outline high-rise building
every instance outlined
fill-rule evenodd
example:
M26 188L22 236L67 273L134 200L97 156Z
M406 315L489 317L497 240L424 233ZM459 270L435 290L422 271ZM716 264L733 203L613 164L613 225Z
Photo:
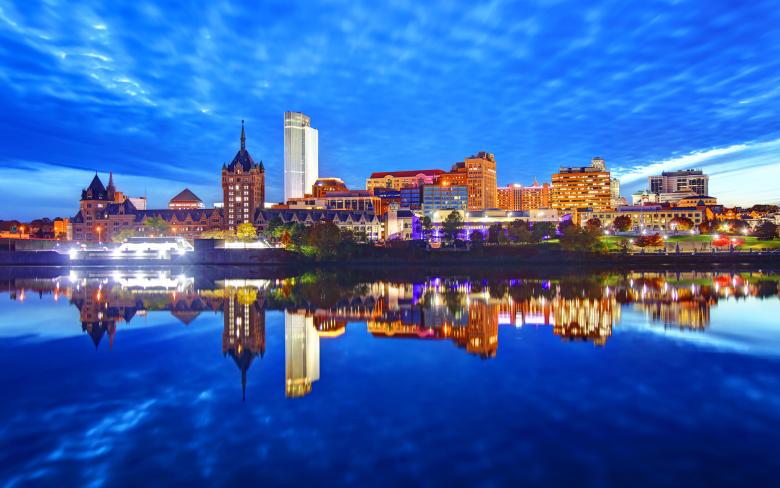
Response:
M708 195L708 175L704 174L702 170L692 169L678 171L664 172L661 175L648 177L648 186L651 193L661 194L666 193L672 194L676 193L683 194Z
M445 172L441 170L435 169L433 170L408 170L398 171L378 172L372 173L366 181L366 190L371 191L377 188L389 188L399 190L403 188L419 187L426 184L431 184L435 183L438 177Z
M531 186L522 186L520 189L520 200L519 209L524 211L551 208L551 188L549 183L540 184L535 179Z
M591 165L584 167L561 167L558 173L552 175L552 196L551 207L562 212L576 212L580 209L587 208L595 210L608 210L611 205L611 177L602 158L593 158Z
M497 207L506 210L520 210L519 206L520 204L520 190L523 185L512 184L505 187L497 187Z
M284 112L284 195L285 201L296 198L302 198L311 189L318 177L318 130L311 127L310 117L300 112Z
M513 211L523 211L548 208L551 208L551 191L549 183L539 184L535 179L531 186L524 186L520 184L512 184L505 187L501 187L497 189L497 196L498 208Z
M233 230L240 224L246 222L253 222L256 209L263 209L265 196L264 189L264 169L262 161L258 164L254 162L253 158L246 149L246 139L244 125L242 120L240 148L231 162L227 165L223 164L222 171L224 222L225 228Z
M495 208L497 203L496 195L497 191L497 185L496 162L494 154L485 152L479 152L479 153L464 160L465 166L467 171L468 205L468 210L481 210L489 208Z

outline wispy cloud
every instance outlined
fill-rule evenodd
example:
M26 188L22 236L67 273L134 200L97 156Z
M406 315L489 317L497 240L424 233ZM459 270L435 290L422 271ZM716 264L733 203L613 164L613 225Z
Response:
M707 3L591 1L586 8L574 0L520 2L493 0L464 8L447 0L378 2L335 0L316 2L264 2L253 6L221 0L199 6L144 2L116 3L47 1L32 9L27 2L11 0L0 7L0 161L36 161L56 167L66 160L69 166L172 180L190 179L192 186L210 181L217 191L219 167L236 151L238 122L246 119L251 153L266 164L270 199L281 199L283 150L281 120L284 109L309 112L320 131L320 173L341 176L352 186L362 186L368 173L384 168L444 167L478 150L491 150L499 160L499 182L543 180L559 165L585 163L592 155L604 155L611 167L630 168L691 155L780 137L776 114L780 96L780 11L773 0L760 0L735 6ZM49 207L48 215L74 201L72 196Z

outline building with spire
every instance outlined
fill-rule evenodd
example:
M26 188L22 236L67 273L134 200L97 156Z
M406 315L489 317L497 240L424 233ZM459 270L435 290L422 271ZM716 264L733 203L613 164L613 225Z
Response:
M264 170L262 161L256 164L246 147L246 138L243 119L242 122L240 144L240 148L230 163L223 164L222 171L224 227L229 230L235 230L240 223L253 222L256 210L264 208L265 191Z

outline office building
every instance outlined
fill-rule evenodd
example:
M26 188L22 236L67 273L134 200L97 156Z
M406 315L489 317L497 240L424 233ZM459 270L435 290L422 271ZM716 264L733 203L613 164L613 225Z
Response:
M224 224L226 229L233 230L240 224L246 222L252 222L256 210L263 208L265 195L264 188L264 169L262 161L258 164L254 162L253 158L246 149L246 138L243 120L242 122L240 141L240 149L229 164L223 164L222 171L223 204L224 216Z
M415 187L411 188L407 187L400 190L400 208L407 208L411 210L420 210L422 202L422 187Z
M611 209L612 194L610 173L606 169L603 159L599 158L593 158L591 165L584 167L561 167L558 173L552 175L551 207L562 212L572 212L576 214L579 209L606 210Z
M453 210L466 211L468 204L468 188L465 186L452 186L424 185L422 188L422 196L421 209L424 215L431 216L435 211L442 210Z
M497 194L497 185L496 162L494 154L485 152L479 152L479 153L464 160L465 166L467 171L468 205L468 210L481 210L489 208L495 208L497 203L496 192Z
M377 188L387 188L399 190L405 188L419 187L423 185L435 183L439 175L445 172L441 170L436 169L432 170L417 170L401 171L379 172L372 173L366 181L366 191L372 191Z
M661 194L664 193L672 193L702 195L708 195L708 175L704 174L702 170L692 169L687 170L664 172L658 176L652 176L648 177L648 188L651 193Z
M318 131L311 127L311 118L300 112L284 112L284 201L297 198L303 198L307 192L311 189L318 178Z

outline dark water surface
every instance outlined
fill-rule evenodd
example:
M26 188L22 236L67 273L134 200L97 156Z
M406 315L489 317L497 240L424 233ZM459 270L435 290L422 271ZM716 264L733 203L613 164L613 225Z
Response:
M777 275L769 273L635 273L569 276L403 274L390 278L316 272L273 279L235 269L43 271L7 273L0 285L0 484L78 486L165 484L301 483L366 485L410 483L432 485L545 484L563 486L780 486L780 305Z

